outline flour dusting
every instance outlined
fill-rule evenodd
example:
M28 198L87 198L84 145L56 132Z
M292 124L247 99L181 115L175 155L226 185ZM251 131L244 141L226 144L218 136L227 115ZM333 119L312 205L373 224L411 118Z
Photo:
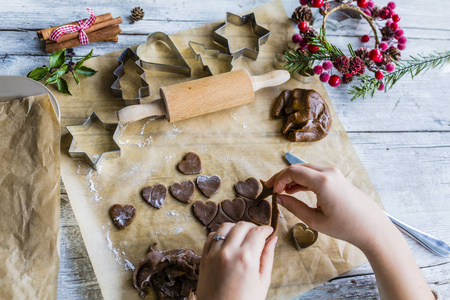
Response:
M134 266L129 260L120 258L120 255L121 253L124 257L126 252L122 251L119 254L119 250L113 247L112 242L110 238L110 231L107 231L106 234L107 245L108 249L112 251L114 255L116 260L119 264L124 266L126 271L134 271L135 267Z
M94 168L89 168L89 171L87 175L86 176L87 179L89 184L89 191L94 194L93 198L97 203L101 198L102 200L102 197L98 195L98 191L96 188L96 184L94 180L93 179L92 180Z
M239 121L236 115L236 113L230 115L233 120L239 125L242 126L243 129L249 129L249 128L246 124L246 123Z

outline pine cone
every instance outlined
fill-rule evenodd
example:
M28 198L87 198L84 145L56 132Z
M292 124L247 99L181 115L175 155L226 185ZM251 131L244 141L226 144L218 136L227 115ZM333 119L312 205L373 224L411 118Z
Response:
M304 38L312 37L316 37L317 36L317 32L311 27L307 27L307 29L303 32L301 33Z
M355 52L356 56L360 57L362 61L369 59L369 55L370 51L368 47L359 47Z
M393 47L389 48L389 53L394 60L399 61L401 58L401 53L397 48Z
M387 64L391 62L392 62L392 60L390 54L385 52L386 53L382 53L383 57L383 59L380 64L385 66Z
M364 74L365 70L365 65L361 58L357 56L350 58L349 71L354 74L358 74L359 75Z
M312 20L313 16L311 10L308 6L298 6L294 11L291 17L292 20L297 23L297 24L301 22L305 22L309 23Z
M388 19L392 17L392 10L391 8L386 6L387 7L384 7L380 10L379 17L384 20Z
M375 6L372 8L372 12L371 16L372 18L376 18L379 17L381 9L377 6Z
M131 12L130 18L132 19L132 23L142 20L144 17L145 13L142 8L138 7L135 7Z
M319 13L323 16L324 16L331 10L331 6L330 3L324 3L322 7L319 9Z
M345 75L343 76L342 77L342 82L345 84L350 84L348 83L352 82L353 78L353 76L346 77L348 76Z
M394 32L391 27L387 26L386 26L382 28L381 29L380 31L382 35L382 41L387 41L393 37L394 36Z
M339 56L334 60L333 65L339 72L344 74L347 73L350 65L349 59L345 56Z

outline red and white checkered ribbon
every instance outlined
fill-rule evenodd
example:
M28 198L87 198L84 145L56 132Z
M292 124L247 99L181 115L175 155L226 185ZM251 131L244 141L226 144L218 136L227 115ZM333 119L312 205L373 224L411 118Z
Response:
M50 40L57 41L60 36L66 33L70 33L72 32L79 31L79 37L80 43L81 45L85 45L89 43L89 40L84 30L90 27L95 23L96 17L91 8L87 8L88 11L90 15L90 17L83 22L83 20L81 20L77 21L79 25L68 25L62 26L53 31L49 38Z

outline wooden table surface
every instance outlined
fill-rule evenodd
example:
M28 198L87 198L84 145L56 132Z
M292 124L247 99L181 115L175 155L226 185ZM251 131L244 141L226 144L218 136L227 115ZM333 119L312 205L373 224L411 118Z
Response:
M336 88L326 87L339 117L347 131L359 157L369 174L383 201L387 211L401 220L450 243L450 105L448 85L450 78L450 65L438 70L433 70L413 80L405 76L389 93L378 92L373 99L350 101L347 85ZM93 46L95 55L100 55L132 45L143 43L148 34L155 31L162 31L169 34L194 27L224 18L227 11L240 13L267 2L267 0L237 1L229 0L213 1L209 0L121 1L98 0L70 1L49 0L45 1L20 0L5 1L0 4L0 75L25 75L34 67L45 64L48 58L42 42L37 39L36 31L86 17L85 7L90 7L98 14L111 12L114 17L121 16L124 21L118 43L100 43L74 48L77 55L86 55ZM63 185L61 189L61 256L58 291L58 299L102 299L101 293ZM407 49L402 53L405 60L411 55L422 54L450 49L450 26L447 19L450 8L450 1L427 3L417 0L397 0L397 12L402 18L400 23L408 38ZM354 299L378 297L374 275L369 265L365 264L300 296L299 299ZM406 239L430 287L441 294L443 299L450 298L450 259L436 256L426 250L411 239ZM370 32L362 29L357 32L328 32L329 40L342 48L349 42L356 48L361 45L359 37ZM144 20L133 24L129 22L129 11L136 6L140 6L146 11ZM283 0L288 15L299 5L297 0ZM374 1L380 5L385 5L388 1Z

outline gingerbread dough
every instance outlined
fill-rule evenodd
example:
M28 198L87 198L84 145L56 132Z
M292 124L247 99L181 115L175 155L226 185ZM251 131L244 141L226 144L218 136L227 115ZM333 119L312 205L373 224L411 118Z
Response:
M210 198L214 196L219 190L221 186L221 179L218 175L208 176L204 175L200 175L197 179L197 185L200 190L206 197Z
M145 187L142 191L142 195L146 202L150 204L152 206L156 208L161 208L165 201L167 190L166 186L162 184L156 184L154 187L150 186Z
M125 228L130 225L135 218L136 216L136 210L135 206L131 205L127 205L123 206L119 204L116 204L111 207L110 212L110 216L115 226L120 230Z
M201 161L198 155L192 152L188 152L185 156L183 160L179 162L177 167L180 172L187 175L196 174L197 174L201 173L202 169L201 168Z
M199 274L200 256L196 254L194 250L190 249L179 249L164 251L159 251L152 249L156 244L150 246L150 251L138 265L135 269L133 275L133 283L143 299L149 292L149 287L153 287L157 292L160 299L178 299L183 300L192 299L196 289Z
M180 183L176 183L170 186L169 189L170 192L174 198L183 203L190 203L192 200L194 192L195 186L193 182L189 180L186 180Z

